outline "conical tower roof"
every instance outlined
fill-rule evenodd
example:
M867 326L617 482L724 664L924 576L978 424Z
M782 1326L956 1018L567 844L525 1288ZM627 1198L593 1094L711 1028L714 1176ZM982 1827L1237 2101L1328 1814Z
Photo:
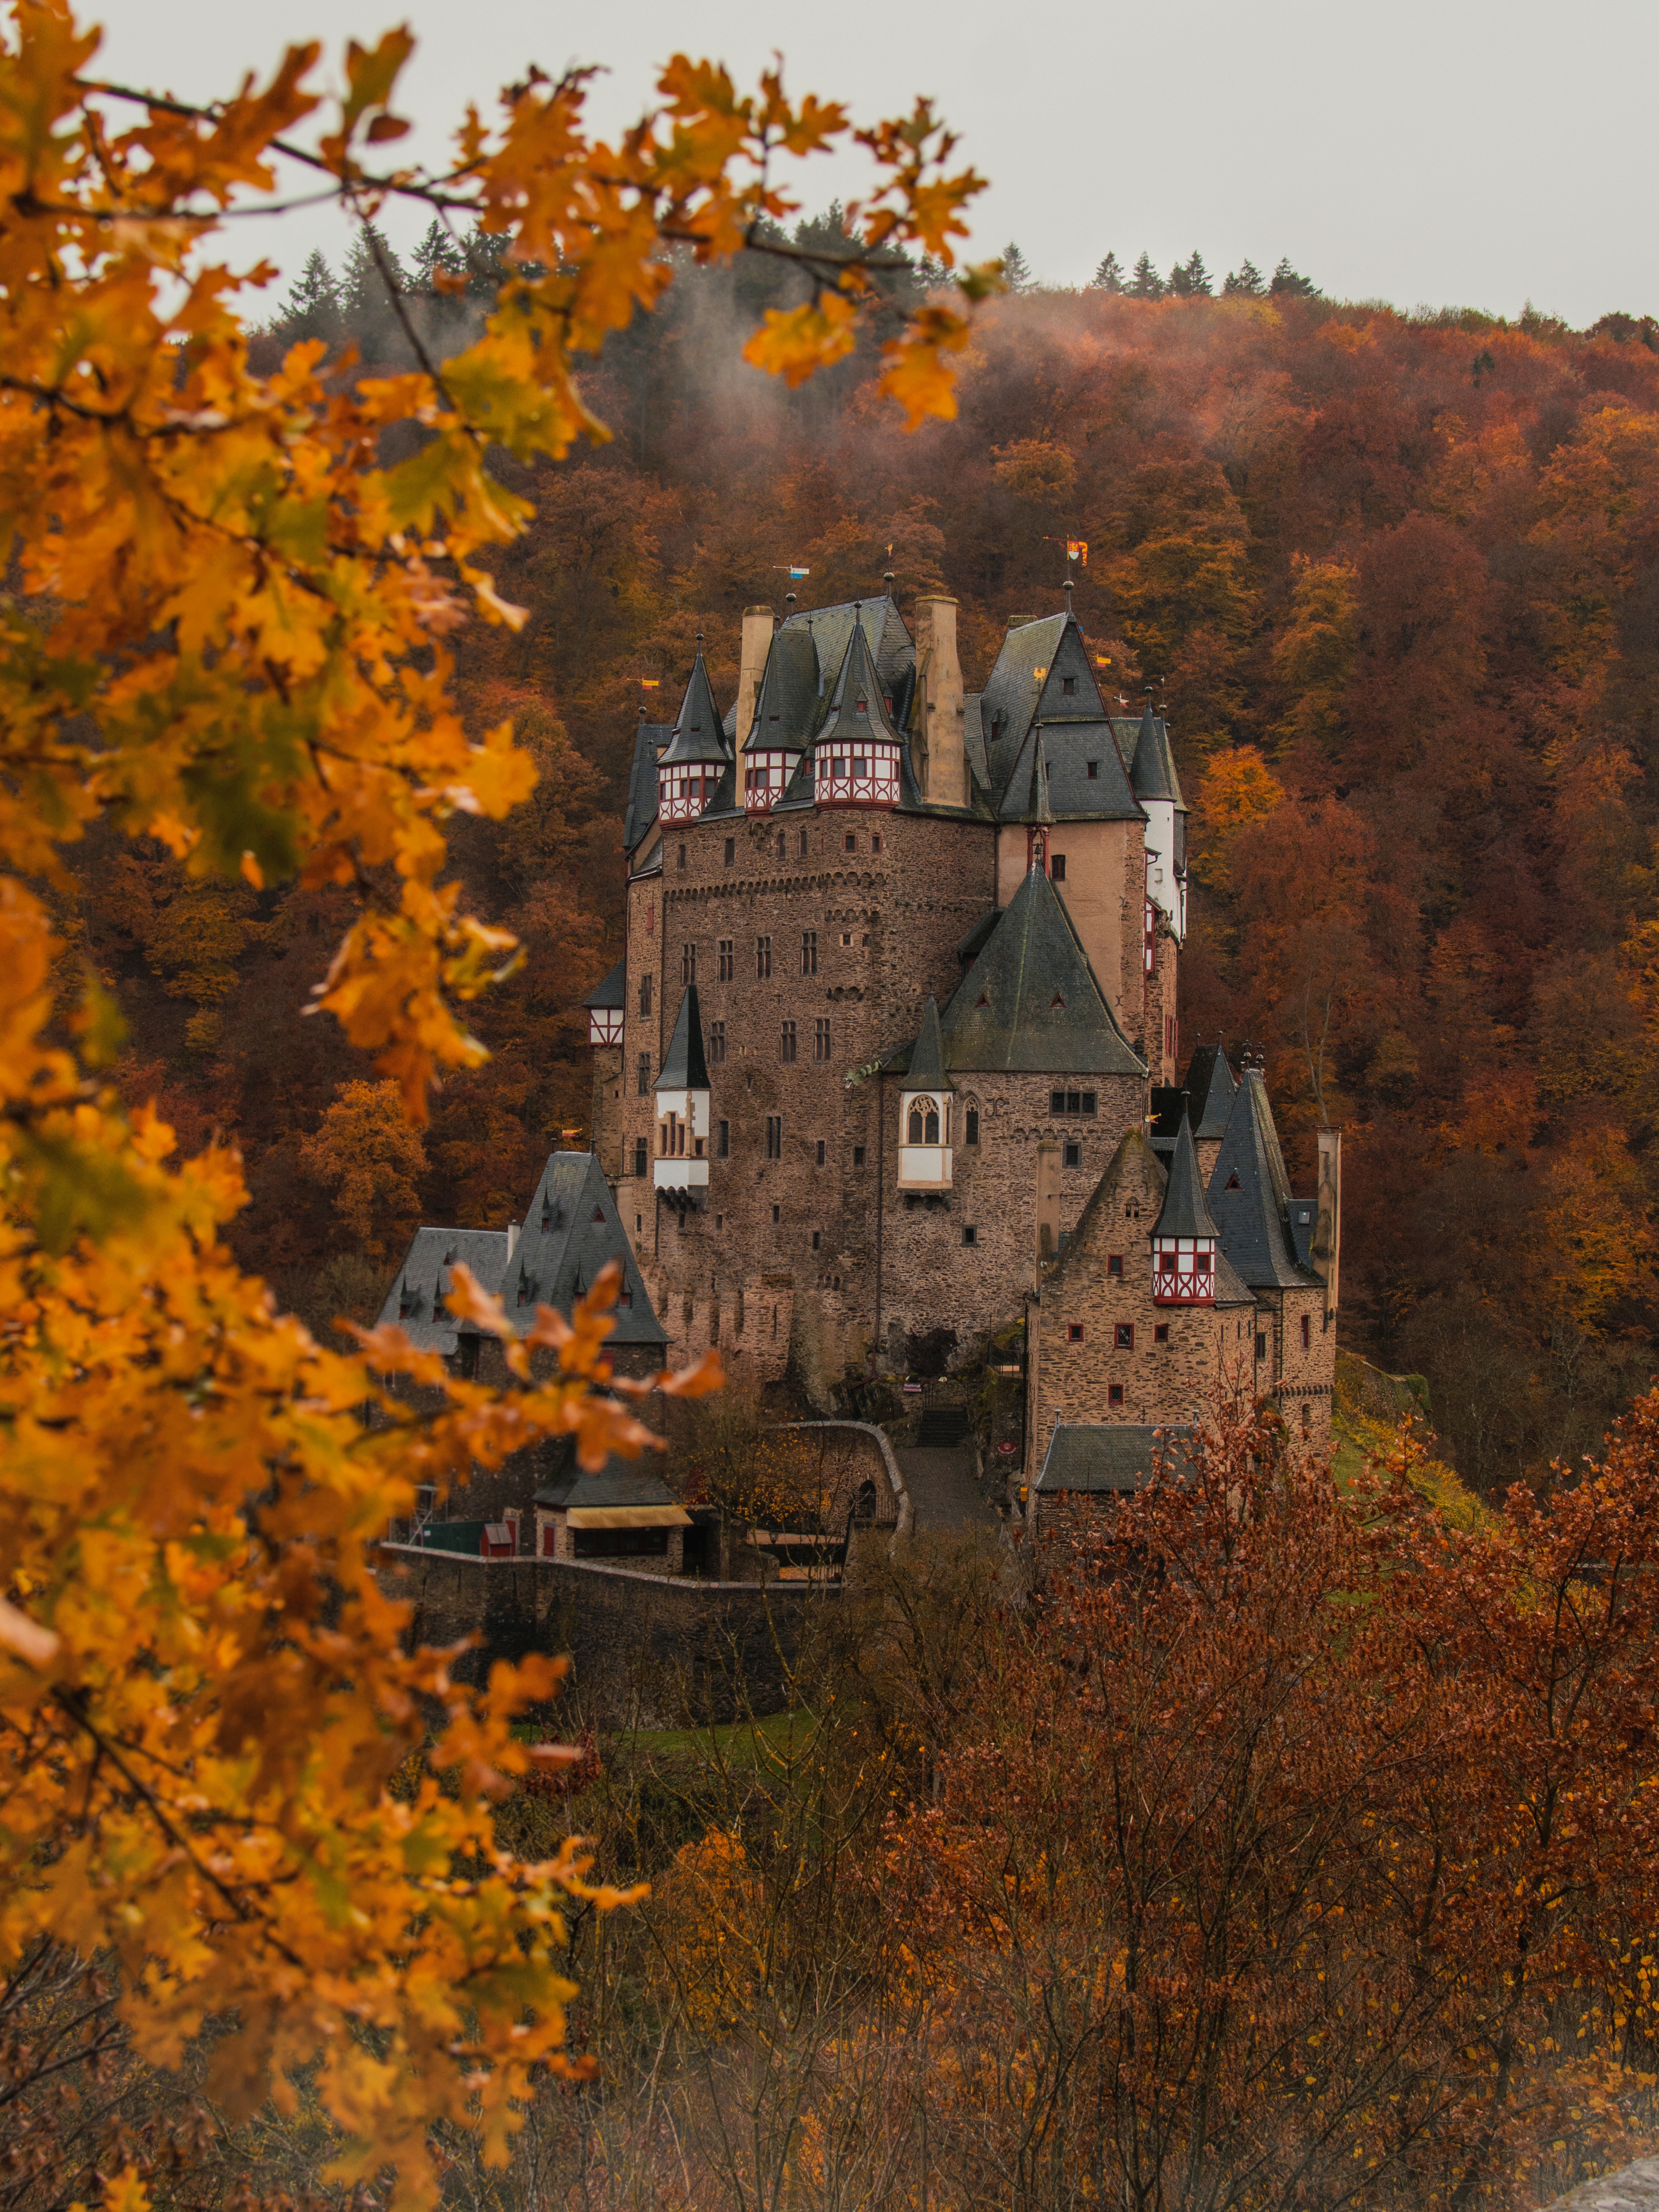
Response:
M1130 781L1135 796L1139 801L1158 800L1171 801L1179 811L1187 811L1172 755L1166 723L1154 715L1149 690L1131 764Z
M1302 1287L1316 1284L1319 1279L1297 1263L1289 1217L1290 1188L1261 1071L1248 1066L1243 1073L1207 1190L1207 1204L1226 1254L1242 1279L1252 1287Z
M1064 907L1045 872L1032 866L950 1001L941 1024L947 1064L956 1071L1006 1069L1062 1074L1146 1076L1146 1067L1125 1039Z
M700 636L695 663L669 744L659 761L659 768L700 762L727 763L731 757L712 691Z
M1182 1112L1170 1168L1163 1206L1153 1231L1154 1237L1215 1238L1218 1234L1206 1205L1184 1097Z
M803 751L810 744L819 707L816 652L811 631L784 627L775 633L768 653L753 720L743 749L747 753L780 750Z
M910 1053L906 1088L912 1090L948 1091L954 1088L945 1068L944 1048L937 1001L930 988L918 1036Z
M708 1090L709 1083L700 1016L697 987L692 984L685 990L661 1071L653 1086L654 1091Z
M1195 1136L1201 1140L1219 1139L1224 1135L1237 1086L1221 1044L1199 1046L1193 1054L1184 1083L1196 1115Z
M848 750L855 743L874 740L903 747L903 738L886 709L884 690L861 622L854 625L831 694L829 708L815 743L817 750L837 747Z

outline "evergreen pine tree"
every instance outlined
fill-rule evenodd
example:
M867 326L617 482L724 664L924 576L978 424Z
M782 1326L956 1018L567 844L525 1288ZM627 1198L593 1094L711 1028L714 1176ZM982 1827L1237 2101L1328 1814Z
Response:
M1109 252L1094 273L1090 289L1097 289L1110 295L1121 295L1125 289L1124 272L1114 252Z
M1002 273L1007 289L1014 295L1027 293L1035 289L1036 280L1018 244L1011 240L1001 257Z
M1133 295L1144 299L1158 300L1164 296L1166 286L1152 264L1149 253L1143 251L1134 267L1129 289Z
M328 261L319 249L313 249L284 303L279 325L289 342L319 338L331 344L340 337L342 325L339 289Z
M409 282L385 235L374 224L363 224L354 239L345 261L340 283L341 304L347 319L355 325L380 313L387 305L387 276L399 294L409 290ZM384 264L385 276L369 242L371 234Z
M1230 272L1224 282L1224 296L1261 297L1267 291L1266 281L1252 262L1246 258L1237 271Z
M1285 295L1304 298L1318 297L1317 286L1293 269L1287 257L1283 257L1276 267L1268 289L1273 296Z
M1176 297L1210 296L1212 290L1211 280L1200 252L1195 248L1188 263L1172 268L1169 283L1169 291Z
M467 296L491 304L511 268L507 257L508 237L486 232L476 225L465 241L464 256L469 276Z
M429 293L434 289L434 278L436 272L455 275L465 273L465 261L459 246L446 228L435 217L416 248L412 258L412 282L414 289Z

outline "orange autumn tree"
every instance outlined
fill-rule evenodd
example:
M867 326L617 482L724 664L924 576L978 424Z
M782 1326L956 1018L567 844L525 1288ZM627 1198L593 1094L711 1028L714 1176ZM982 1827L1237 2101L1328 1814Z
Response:
M706 262L778 236L781 163L857 137L876 172L840 260L807 265L812 299L769 320L750 356L794 381L845 349L876 266L913 246L949 266L976 182L927 108L855 134L840 107L787 98L775 71L746 96L714 65L674 58L651 111L613 146L587 136L582 73L510 87L493 125L469 111L443 176L386 165L408 127L392 106L408 34L347 52L344 97L314 145L300 143L319 49L291 48L274 77L202 111L100 82L96 37L60 5L16 0L0 38L0 477L11 562L0 616L0 1977L57 1948L118 1967L121 2014L141 2057L167 2066L214 2020L209 2094L231 2115L292 2100L305 2066L340 2138L338 2182L395 2172L398 2204L432 2201L431 2122L478 2125L498 2162L534 2068L577 2066L563 2051L562 1905L587 1891L574 1846L531 1866L497 1850L490 1803L529 1763L510 1723L557 1679L548 1662L496 1667L481 1692L455 1682L449 1652L403 1650L406 1611L378 1593L367 1547L422 1482L573 1432L586 1465L647 1441L610 1376L599 1303L514 1337L499 1308L463 1286L475 1319L504 1340L516 1388L498 1395L382 1331L348 1358L319 1346L230 1260L222 1231L243 1200L237 1158L220 1146L182 1164L154 1115L128 1115L97 1073L118 1043L110 1004L89 976L71 1013L51 908L69 846L93 823L161 842L191 881L343 886L356 912L316 996L421 1120L434 1076L481 1060L461 1011L512 959L512 941L465 910L446 870L446 824L459 813L500 818L532 789L535 768L505 722L471 741L452 698L449 638L467 621L516 624L488 568L530 515L488 467L492 447L526 462L606 434L582 400L575 368L672 281L672 247ZM240 299L270 276L214 258L223 216L271 195L280 155L362 220L411 197L504 244L507 276L481 337L441 368L355 382L303 343L268 378L251 373ZM953 409L948 367L982 281L970 274L890 341L884 384L913 422ZM417 1422L380 1388L399 1372L432 1387L441 1410ZM419 435L387 459L382 433L401 423ZM658 1384L686 1395L715 1379L699 1372ZM414 1795L387 1786L416 1753ZM143 2201L131 2173L111 2198Z

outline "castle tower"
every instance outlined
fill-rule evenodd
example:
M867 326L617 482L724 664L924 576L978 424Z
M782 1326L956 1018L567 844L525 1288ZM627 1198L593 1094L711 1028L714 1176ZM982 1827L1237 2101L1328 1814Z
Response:
M1182 1110L1162 1209L1151 1237L1153 1299L1158 1305L1207 1305L1214 1304L1218 1232L1207 1209L1192 1133L1183 1097Z
M686 1203L707 1188L709 1178L710 1089L696 985L685 990L668 1049L654 1086L658 1141L653 1177L657 1192L670 1194L676 1203Z
M724 772L731 763L720 719L714 699L700 636L694 665L668 746L658 761L658 806L660 821L665 825L694 822L714 799Z
M900 1092L899 1189L907 1191L949 1190L952 1182L952 1085L945 1070L938 1006L931 988L919 1035L911 1053L905 1088Z
M900 763L905 743L896 723L860 619L854 623L832 694L829 712L813 745L813 798L819 806L897 806L901 793Z
M1186 808L1175 766L1166 724L1153 714L1150 689L1130 768L1130 782L1146 820L1144 944L1146 1037L1149 1058L1166 1085L1173 1082L1180 1048L1176 1003L1178 952L1186 931Z
M819 708L817 658L811 630L785 626L770 641L747 734L740 742L744 765L744 807L750 816L768 814L778 804L810 745Z

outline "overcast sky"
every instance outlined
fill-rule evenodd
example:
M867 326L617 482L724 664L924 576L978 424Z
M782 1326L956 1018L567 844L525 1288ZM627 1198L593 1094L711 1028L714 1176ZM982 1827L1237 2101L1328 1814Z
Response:
M1248 256L1265 270L1284 255L1332 295L1518 313L1527 300L1581 326L1607 310L1659 311L1650 107L1659 50L1656 0L1049 0L1041 7L967 0L851 0L793 7L750 0L626 0L575 10L509 0L340 0L282 8L264 0L110 0L86 15L106 24L105 72L195 99L228 90L247 66L267 72L286 41L320 35L331 64L349 34L366 40L406 19L421 41L399 106L421 125L420 152L436 161L468 98L484 105L532 58L554 73L573 60L605 65L593 106L607 128L629 118L649 94L653 65L677 49L717 57L749 81L779 48L791 88L846 100L860 120L899 112L926 91L963 136L963 154L992 180L975 216L975 252L984 257L1016 240L1040 279L1081 284L1109 247L1127 264L1145 246L1163 270L1198 247L1217 276ZM327 212L243 226L249 241L293 271L313 243L337 257L345 231ZM812 207L858 188L861 173L852 159L810 169L804 195ZM386 222L400 249L425 225L407 214Z

